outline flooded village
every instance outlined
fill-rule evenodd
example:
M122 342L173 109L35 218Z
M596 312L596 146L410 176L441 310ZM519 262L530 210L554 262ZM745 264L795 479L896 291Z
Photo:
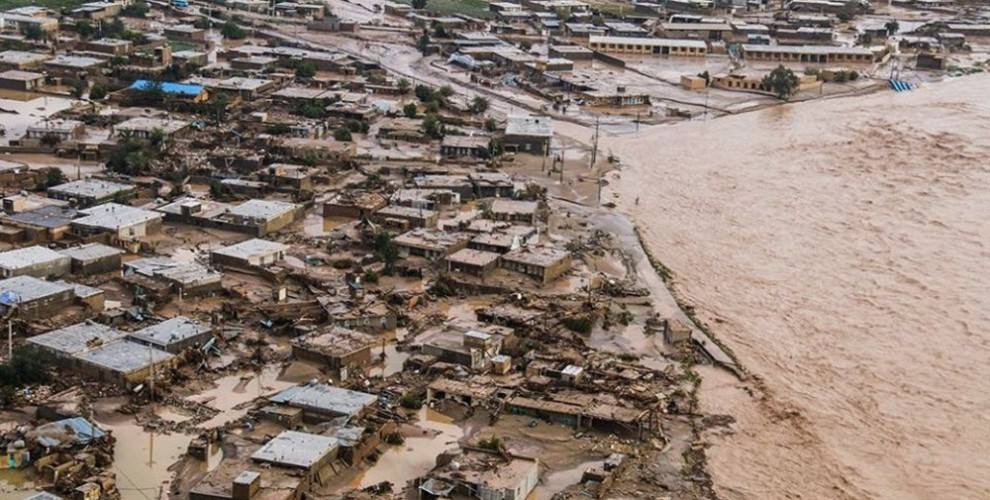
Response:
M908 93L984 71L990 56L990 6L963 0L663 0L383 1L145 0L0 2L0 310L6 334L0 336L0 499L188 499L192 500L371 499L781 498L802 496L794 484L759 493L722 486L708 459L713 442L738 430L731 408L698 400L704 378L753 382L754 373L717 332L719 318L698 314L655 244L667 208L649 196L666 192L649 161L676 142L677 128L805 102ZM836 498L892 497L851 488L835 488ZM664 141L638 142L655 130L667 131Z

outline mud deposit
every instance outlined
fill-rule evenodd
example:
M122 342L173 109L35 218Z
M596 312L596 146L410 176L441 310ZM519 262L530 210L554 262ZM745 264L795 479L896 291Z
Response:
M985 498L990 496L990 293L986 272L990 255L990 76L974 76L929 86L907 93L883 92L868 96L789 105L710 121L648 129L638 135L610 141L609 148L620 153L626 166L612 181L621 208L634 216L654 254L675 273L675 289L730 348L754 377L744 383L707 372L701 393L703 410L736 416L735 432L713 434L708 457L721 498Z

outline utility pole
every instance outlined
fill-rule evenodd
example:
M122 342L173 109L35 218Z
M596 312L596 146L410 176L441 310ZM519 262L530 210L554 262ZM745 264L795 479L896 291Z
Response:
M559 178L560 182L563 183L564 171L565 155L565 151L566 151L563 147L561 150L560 173Z
M597 157L598 146L599 136L599 117L596 117L594 138L593 139L593 147L591 155L591 161L590 168L593 169L596 163ZM637 115L637 124L638 122L638 113ZM637 127L638 130L638 124Z

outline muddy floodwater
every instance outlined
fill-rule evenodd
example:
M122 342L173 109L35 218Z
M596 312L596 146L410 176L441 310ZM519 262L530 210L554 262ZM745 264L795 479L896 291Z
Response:
M610 183L620 208L633 216L653 254L674 272L674 288L754 376L742 382L724 372L706 369L700 394L703 411L735 415L733 432L710 435L709 463L720 498L881 498L885 499L990 498L990 282L985 275L990 256L990 76L980 75L925 86L918 90L787 105L709 121L646 129L635 136L609 140L605 146L620 153L625 166Z

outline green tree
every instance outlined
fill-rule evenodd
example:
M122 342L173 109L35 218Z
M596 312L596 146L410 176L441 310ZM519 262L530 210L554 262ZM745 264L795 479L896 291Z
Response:
M489 132L495 132L499 126L497 122L494 118L490 117L485 120L484 125L485 130Z
M37 24L29 24L24 26L23 33L26 38L30 40L42 40L48 38L48 33Z
M227 108L229 104L229 100L226 95L221 93L217 95L208 102L207 107L207 111L210 116L215 118L217 123L222 123L226 115Z
M425 31L417 41L417 48L423 55L427 55L430 43L431 43L430 37Z
M421 10L426 8L428 1L429 0L412 0L412 7L417 10Z
M296 66L296 69L295 73L297 77L302 78L311 78L315 76L317 72L317 68L314 62L302 62Z
M105 85L96 82L90 91L90 100L100 100L104 98L108 95L108 90Z
M399 257L398 249L392 240L391 236L385 232L380 232L375 235L373 242L373 247L376 255L384 262L385 266L384 271L386 275L391 275L394 271L394 266Z
M131 4L121 10L121 15L129 17L143 18L147 15L150 10L149 4L139 1Z
M433 99L434 92L433 92L432 88L426 85L420 84L415 87L415 94L418 99L422 102L427 102Z
M352 134L351 130L345 127L341 127L335 130L334 135L335 140L343 142L347 142L352 141Z
M24 345L13 350L13 357L0 365L0 387L19 388L29 384L44 383L50 381L50 373L49 368L54 361L49 353L33 347Z
M892 36L896 34L899 30L899 22L895 19L891 19L893 20L887 21L884 25L888 36Z
M414 118L417 116L418 108L415 103L407 103L403 108L403 114L408 118Z
M75 29L82 39L88 39L96 31L91 22L87 20L81 20L76 23Z
M794 94L800 82L798 78L791 69L787 68L782 65L778 66L763 78L762 85L771 91L781 100L787 100Z
M231 39L244 39L247 35L245 31L242 27L232 20L227 20L224 24L221 30L221 34L226 38Z
M406 94L411 89L411 85L408 79L404 78L400 78L397 83L397 88L402 94Z
M48 169L46 176L46 187L50 187L59 185L65 183L67 180L63 172L58 168L53 168Z
M289 125L285 123L274 123L266 126L266 133L273 135L281 135L288 134L291 129Z
M481 114L488 110L489 106L489 101L485 97L479 96L475 96L472 101L471 108L472 111L477 114Z
M432 113L425 116L421 125L423 133L434 139L439 139L443 137L444 133L444 126L437 115Z

